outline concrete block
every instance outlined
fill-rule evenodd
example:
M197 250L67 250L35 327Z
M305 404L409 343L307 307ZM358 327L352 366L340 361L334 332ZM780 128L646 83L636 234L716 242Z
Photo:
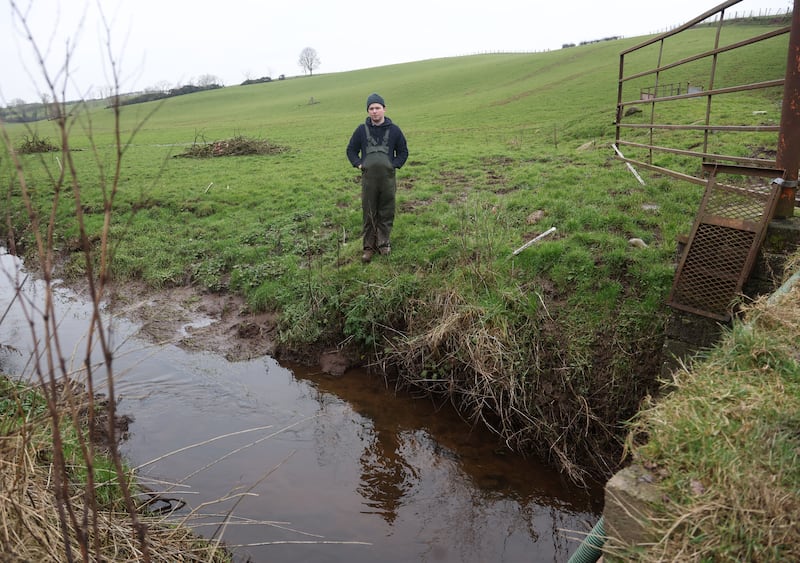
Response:
M797 249L800 244L800 217L795 216L790 218L780 219L773 219L768 226L765 240L762 248L768 252L785 255L790 255Z
M665 336L669 339L678 340L689 343L698 348L711 346L717 342L722 332L722 326L720 321L706 317L678 310L673 310L665 328Z
M607 538L613 538L613 543L630 546L658 541L647 533L647 525L654 512L654 505L660 501L660 495L654 483L654 477L650 472L639 465L632 465L616 473L607 483L605 487L605 504L603 513Z

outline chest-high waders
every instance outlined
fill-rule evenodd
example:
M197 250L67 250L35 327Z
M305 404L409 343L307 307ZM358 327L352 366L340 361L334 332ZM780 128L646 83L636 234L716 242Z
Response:
M367 140L366 153L362 161L362 200L363 222L363 248L375 251L390 245L390 237L395 214L396 175L389 152L388 140L389 136L388 126L382 139L374 139L369 133L369 128L365 125Z

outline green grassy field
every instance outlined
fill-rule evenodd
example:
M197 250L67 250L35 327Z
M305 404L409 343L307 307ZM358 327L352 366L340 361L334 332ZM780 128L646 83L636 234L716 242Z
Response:
M702 191L697 186L648 175L644 187L612 156L619 52L643 40L632 38L536 54L495 54L442 59L221 89L123 108L119 128L125 146L117 181L113 111L106 109L76 115L69 140L79 191L64 186L54 207L54 247L66 257L60 276L77 277L85 273L76 214L76 192L92 244L99 242L105 218L103 193L117 186L110 228L113 278L143 280L154 288L190 284L201 290L242 293L253 309L280 312L280 343L284 350L300 351L341 346L408 385L451 398L469 418L486 422L515 448L544 456L578 480L587 474L606 475L618 464L623 422L637 411L641 399L655 390L677 236L689 231ZM376 90L387 100L387 115L405 130L411 157L398 175L398 209L391 256L360 264L360 178L344 156L349 135L365 117L365 99ZM47 153L23 157L25 181L44 217L50 212L64 154ZM266 140L286 149L278 154L201 159L175 158L192 144L239 137ZM719 67L720 82L769 73L785 62L785 38ZM19 183L8 158L1 159L0 173L10 187L6 231L12 230L19 248L33 251L32 222L19 201ZM780 118L780 100L753 93L721 107L733 122L762 109L770 120ZM674 48L678 58L708 47L714 30L696 29ZM512 251L552 226L557 233L512 257ZM744 24L724 30L728 43L756 32ZM34 123L38 136L59 140L54 122ZM14 145L31 132L18 125L6 126ZM646 248L629 245L630 238L642 238ZM641 59L642 69L656 64Z

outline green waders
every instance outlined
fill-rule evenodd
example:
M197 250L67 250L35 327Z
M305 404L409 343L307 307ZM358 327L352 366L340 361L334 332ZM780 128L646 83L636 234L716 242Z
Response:
M389 248L390 244L390 237L395 213L396 175L390 158L388 143L389 132L388 127L382 140L373 139L367 130L368 145L362 163L362 200L363 222L363 249L376 251L383 247Z

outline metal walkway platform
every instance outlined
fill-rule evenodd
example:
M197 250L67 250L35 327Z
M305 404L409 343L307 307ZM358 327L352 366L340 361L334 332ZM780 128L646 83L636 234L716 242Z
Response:
M762 187L741 188L717 184L716 173L712 173L709 177L701 205L690 234L688 243L678 265L672 289L667 302L671 307L723 321L730 319L736 299L751 272L779 198L781 187L776 183Z

